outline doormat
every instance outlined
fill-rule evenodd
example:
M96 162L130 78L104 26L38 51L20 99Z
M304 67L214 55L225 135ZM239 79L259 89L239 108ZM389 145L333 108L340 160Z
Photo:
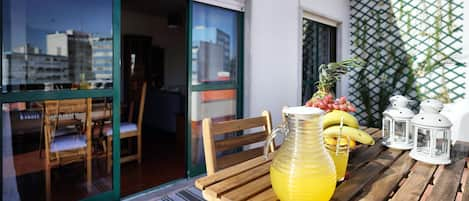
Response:
M202 196L202 192L194 187L195 186L192 186L185 189L184 189L165 195L155 201L205 201L205 200Z

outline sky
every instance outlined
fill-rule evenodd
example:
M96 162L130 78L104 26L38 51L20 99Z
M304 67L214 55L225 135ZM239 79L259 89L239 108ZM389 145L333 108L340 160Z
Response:
M237 12L232 11L225 9L220 8L213 6L207 6L204 4L198 3L194 3L193 12L193 29L196 29L198 31L193 31L192 41L203 40L211 40L216 41L216 35L213 34L213 32L208 32L204 35L201 29L208 28L216 28L228 34L230 38L230 46L232 57L236 53L235 49L237 44L237 33L238 29Z
M5 51L9 51L13 48L28 43L40 48L44 53L46 50L46 34L71 29L91 33L98 36L112 36L112 0L3 0L3 38Z
M112 0L4 0L2 16L3 22L3 33L4 51L10 51L16 47L24 45L28 43L46 52L46 34L72 29L89 33L97 36L108 37L112 35ZM230 36L231 54L235 54L236 43L238 27L237 20L237 12L198 3L194 3L193 12L193 27L208 27L206 28L214 27L221 30ZM206 38L202 36L195 36L192 38Z

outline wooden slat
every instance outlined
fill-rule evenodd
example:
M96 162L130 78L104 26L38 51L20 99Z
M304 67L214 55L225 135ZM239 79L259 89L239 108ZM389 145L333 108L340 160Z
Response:
M247 200L252 201L274 201L278 200L276 195L272 188L269 188L249 199Z
M256 148L236 153L217 158L217 169L223 169L248 160L262 155L263 153L263 147L258 147L260 148Z
M138 155L129 155L131 156L127 156L121 157L120 163L124 163L136 160L138 159Z
M351 159L353 159L358 156L356 155L358 154L362 154L362 152L366 151L370 153L375 153L374 157L378 156L380 151L374 151L372 152L367 150L374 146L381 145L381 130L377 129L369 128L364 128L366 129L361 129L363 130L371 135L375 141L375 144L370 146L371 145L368 145L358 144L356 148L355 149L351 151ZM371 158L364 158L369 160L364 161L367 162L373 159L375 157ZM353 165L351 166L355 166L353 164L353 160L348 163ZM381 147L382 151L384 150L384 147Z
M394 201L417 201L425 190L425 188L430 181L432 176L436 169L436 166L428 164L421 162L416 162L413 169L409 175L406 181L398 190L394 195L392 199Z
M215 151L214 135L211 134L211 130L212 120L209 118L205 118L202 123L203 135L203 142L204 150L205 160L207 175L213 175L218 168L217 166L216 149Z
M246 184L257 179L262 176L265 175L269 176L270 163L267 163L262 165L244 172L224 180L220 182L210 186L206 188L206 194L211 196L214 197L219 197L224 193L230 191Z
M245 119L226 121L217 123L213 122L211 130L212 134L212 135L216 135L238 131L244 130L257 127L263 127L266 123L266 118L264 117L256 117L252 118Z
M347 180L338 186L331 200L342 201L346 201L350 200L360 192L367 184L375 179L379 173L390 165L403 151L397 150L393 150L389 149L381 153L379 157L361 168L351 172L351 179Z
M237 165L222 170L213 175L204 177L199 179L195 181L195 186L200 189L203 190L207 187L214 184L241 173L263 164L268 163L270 164L272 158L274 154L269 154L266 160L264 157L260 157L252 159Z
M361 150L356 150L360 152L351 153L350 160L349 158L348 171L352 171L360 167L368 162L373 160L382 152L386 149L381 143L381 140L378 140L375 144L365 149Z
M462 181L464 182L464 186L462 190L463 194L462 195L462 199L460 200L465 201L469 201L469 173L468 175L467 173ZM469 169L469 158L466 158L466 170Z
M216 141L215 144L215 149L218 151L223 151L228 150L255 143L266 140L267 135L265 131L260 131L262 132L258 132L251 134L246 134L242 136L229 138L230 139Z
M366 132L371 135L371 136L380 138L382 137L381 134L381 130L377 128L373 128L367 127L366 129L362 129Z
M224 201L238 201L245 200L250 197L254 196L254 195L267 189L271 186L270 176L271 175L267 174L242 186L234 190L222 195L221 200Z
M464 168L466 164L465 157L467 156L469 147L460 144L456 144L456 145L452 147L452 156L453 160L451 165L445 166L438 179L433 186L437 186L437 188L433 188L428 200L429 201L450 200L454 200L456 196L462 175Z
M361 196L360 200L378 201L387 199L389 194L392 192L399 183L400 180L408 173L410 168L412 167L415 162L407 153L402 155L374 182L370 186L369 188L366 188Z

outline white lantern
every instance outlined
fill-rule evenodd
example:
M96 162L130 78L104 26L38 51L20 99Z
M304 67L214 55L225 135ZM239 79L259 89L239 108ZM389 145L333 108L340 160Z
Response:
M410 153L410 156L415 159L420 161L432 164L442 164L442 165L451 163L450 157L451 135L450 129L452 124L448 118L440 114L440 113L443 108L443 104L437 100L430 99L423 101L420 105L420 112L412 119L412 123L414 135L414 146Z
M398 149L405 150L409 150L413 148L413 141L414 143L411 127L411 120L415 115L413 111L408 108L408 104L412 101L405 97L400 95L390 97L391 106L383 112L382 131L382 135L383 139L382 144L388 147Z

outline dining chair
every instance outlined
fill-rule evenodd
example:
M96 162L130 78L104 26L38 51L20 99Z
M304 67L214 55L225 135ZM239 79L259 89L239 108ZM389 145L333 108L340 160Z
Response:
M85 162L86 175L86 185L89 191L91 188L91 180L92 176L91 167L91 161L92 157L91 148L91 117L92 105L91 98L86 99L51 100L49 100L44 102L44 123L43 127L44 131L45 146L46 190L46 199L51 201L51 168L76 162L83 161ZM73 124L65 129L61 129L60 125L70 122L73 120ZM76 120L80 118L81 126L76 126Z
M140 165L141 162L142 154L142 145L141 132L142 128L143 116L145 101L146 94L147 84L148 83L144 82L142 88L140 96L140 101L138 115L137 119L137 123L131 122L132 121L124 122L120 122L120 139L124 139L133 137L137 137L137 153L130 155L122 157L120 162L123 163L132 161L137 160ZM112 128L111 128L106 131L105 130L107 150L106 148L107 155L106 153L107 159L107 170L109 174L111 172L112 162L112 136L113 132Z
M219 122L214 122L209 118L205 118L202 123L203 133L203 140L207 173L209 175L213 174L217 171L245 161L259 156L263 154L263 146L255 148L245 149L246 145L250 145L255 143L264 142L272 130L271 116L269 111L263 111L261 116L257 117L242 119ZM239 133L248 129L256 129L261 131L255 131L248 134L238 135ZM238 149L240 148L243 150L228 154L221 154L219 153ZM230 137L224 134L229 134L234 132L238 136ZM270 151L274 151L275 144L270 144ZM225 135L222 140L216 140L221 136Z

